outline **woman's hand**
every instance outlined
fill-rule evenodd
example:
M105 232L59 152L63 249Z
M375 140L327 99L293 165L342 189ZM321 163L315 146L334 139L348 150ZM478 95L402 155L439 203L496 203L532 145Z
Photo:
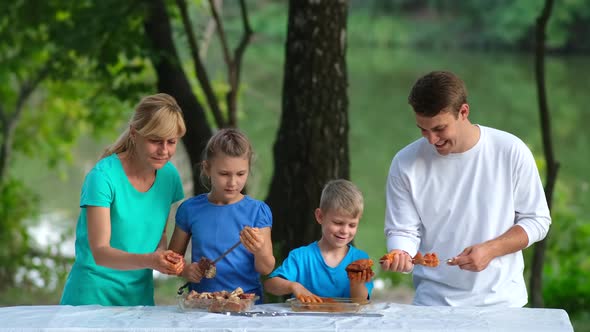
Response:
M152 263L153 269L158 271L164 274L171 275L178 275L184 270L185 262L183 256L174 252L170 250L156 250L151 256Z
M185 266L185 261L183 255L182 255L170 250L165 251L166 255L166 259L173 264L174 264L174 271L175 271L174 275L180 275L182 272Z

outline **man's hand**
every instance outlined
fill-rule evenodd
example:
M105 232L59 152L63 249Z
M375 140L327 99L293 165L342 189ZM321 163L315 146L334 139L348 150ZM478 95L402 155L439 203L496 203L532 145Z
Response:
M381 268L385 271L400 272L405 273L412 272L414 265L412 262L412 258L407 252L398 249L394 249L383 257L380 261Z
M487 243L483 243L465 248L459 255L450 260L447 264L453 266L458 266L460 269L474 272L478 272L482 271L487 268L489 264L494 257L491 250L489 250Z

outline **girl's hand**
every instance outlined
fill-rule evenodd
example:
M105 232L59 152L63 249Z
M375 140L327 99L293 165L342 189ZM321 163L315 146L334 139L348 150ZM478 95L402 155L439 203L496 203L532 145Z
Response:
M271 235L271 228L269 227L258 228L248 227L244 227L240 233L240 240L245 249L254 255L255 270L262 275L267 275L273 271L275 263L275 259L273 255Z
M194 262L196 263L192 263L185 267L181 274L181 276L185 278L188 281L195 283L199 283L204 276L204 271L202 271L198 263Z
M181 273L184 267L184 258L180 255L170 250L156 250L154 253L150 254L152 262L153 269L161 273L169 275L177 275Z
M250 252L255 255L263 249L264 245L264 238L260 232L259 228L254 228L247 226L240 232L240 239L245 248Z

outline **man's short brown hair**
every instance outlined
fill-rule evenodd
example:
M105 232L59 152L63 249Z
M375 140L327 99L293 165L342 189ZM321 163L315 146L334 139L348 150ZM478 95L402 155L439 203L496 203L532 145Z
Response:
M459 77L452 73L447 71L433 71L418 79L412 88L409 96L408 101L416 113L422 116L431 117L437 116L440 112L451 111L457 115L461 105L467 103L467 91L464 83Z

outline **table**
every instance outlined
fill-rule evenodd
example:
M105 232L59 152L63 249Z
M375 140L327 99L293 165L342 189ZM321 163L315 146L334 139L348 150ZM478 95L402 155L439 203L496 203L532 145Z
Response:
M340 331L514 331L522 332L533 331L574 331L567 313L561 309L505 308L481 308L425 307L385 302L370 304L360 312L365 313L381 313L383 317L338 317L330 316L314 317L304 316L248 317L230 316L200 311L183 312L177 306L133 307L73 306L26 306L0 307L0 331L121 331L128 332L169 331L173 332L190 331ZM284 304L264 304L254 306L252 311L290 312L290 308Z

